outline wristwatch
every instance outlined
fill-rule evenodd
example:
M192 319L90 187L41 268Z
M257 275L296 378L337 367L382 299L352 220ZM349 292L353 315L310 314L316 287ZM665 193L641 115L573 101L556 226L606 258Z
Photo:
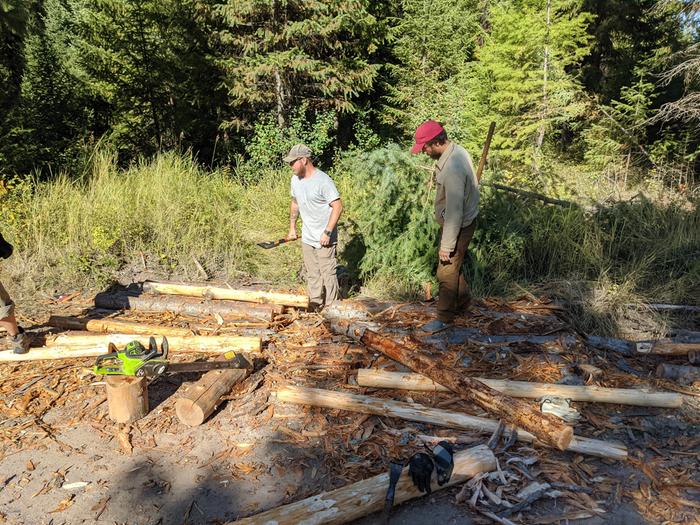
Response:
M324 234L330 237L332 235L332 231L328 230L324 230Z

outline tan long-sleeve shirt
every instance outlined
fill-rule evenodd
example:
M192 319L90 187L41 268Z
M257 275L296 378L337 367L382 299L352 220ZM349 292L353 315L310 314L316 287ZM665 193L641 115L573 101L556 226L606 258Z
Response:
M435 169L436 179L436 190L435 208L436 220L442 227L442 236L439 249L451 252L455 249L457 238L462 227L469 226L478 215L479 195L479 187L474 168L469 154L463 147L451 142L438 161Z

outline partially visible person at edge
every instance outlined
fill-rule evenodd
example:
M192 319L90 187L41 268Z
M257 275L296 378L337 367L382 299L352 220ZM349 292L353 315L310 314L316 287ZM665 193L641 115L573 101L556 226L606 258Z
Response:
M449 140L446 132L441 124L433 120L427 120L417 127L415 134L415 143L411 150L413 154L423 153L437 161L434 172L436 184L435 217L440 226L437 277L439 284L439 293L437 307L437 319L423 325L422 330L426 332L435 332L449 327L460 312L467 309L471 301L470 288L461 270L468 246L474 233L477 220L479 200L479 185L470 155L463 147Z
M30 340L29 336L22 327L18 326L15 316L15 306L4 286L0 282L0 328L4 329L6 333L6 338L9 344L9 349L18 354L22 354L27 352L30 344ZM7 259L12 255L13 249L12 245L3 238L0 233L0 258Z
M332 179L313 164L311 150L301 143L291 148L290 152L282 159L292 168L291 187L290 224L287 240L297 239L296 219L301 215L302 225L302 251L307 280L307 288L310 301L310 310L316 311L336 301L339 296L336 253L337 237L337 224L343 208L339 193ZM325 301L323 292L325 287Z

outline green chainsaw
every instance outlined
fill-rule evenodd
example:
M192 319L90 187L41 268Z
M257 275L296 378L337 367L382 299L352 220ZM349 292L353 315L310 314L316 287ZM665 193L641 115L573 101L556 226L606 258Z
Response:
M172 363L167 361L168 351L168 342L164 336L159 352L155 338L150 336L148 349L137 340L129 342L123 350L119 351L113 343L108 344L109 353L97 357L92 372L97 375L117 375L141 377L156 377L168 373L195 372L221 369L242 368L251 369L252 366L248 360L240 354L233 352L224 353L225 360L214 361L183 363Z

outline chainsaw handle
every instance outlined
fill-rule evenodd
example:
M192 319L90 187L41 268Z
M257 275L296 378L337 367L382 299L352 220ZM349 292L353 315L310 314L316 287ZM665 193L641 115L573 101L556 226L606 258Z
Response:
M101 355L96 357L95 367L99 367L102 362L105 361L109 360L118 359L118 352L109 352L111 353Z

